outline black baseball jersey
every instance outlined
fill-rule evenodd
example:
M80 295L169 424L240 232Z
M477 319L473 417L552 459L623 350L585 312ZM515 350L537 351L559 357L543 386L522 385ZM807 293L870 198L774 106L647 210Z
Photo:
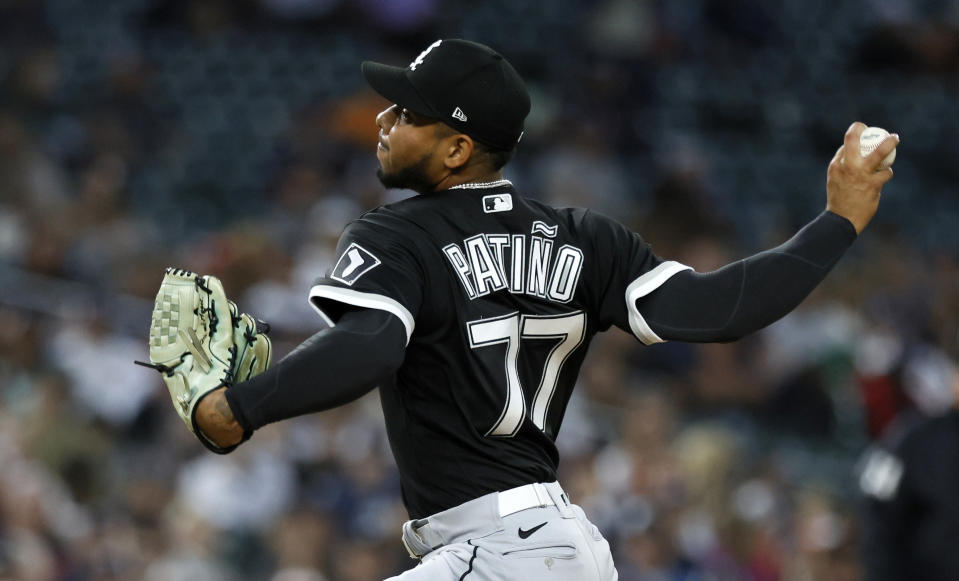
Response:
M517 195L508 180L486 184L466 184L444 191L415 197L370 211L349 225L339 241L336 264L311 290L311 302L331 324L347 306L387 310L402 321L409 336L404 361L397 374L379 386L390 442L399 468L404 499L412 518L421 518L491 492L556 479L558 455L554 442L589 343L594 334L616 324L647 344L660 341L635 307L636 301L688 266L659 259L639 236L613 220L584 209L557 209Z

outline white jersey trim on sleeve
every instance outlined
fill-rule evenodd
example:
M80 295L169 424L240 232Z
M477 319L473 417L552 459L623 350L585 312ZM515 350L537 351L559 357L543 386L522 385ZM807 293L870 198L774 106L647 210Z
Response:
M625 295L630 327L634 335L643 343L647 345L664 342L650 327L636 306L636 301L652 292L658 288L674 275L685 270L692 270L690 267L674 261L667 261L640 276L627 286Z
M324 285L316 285L310 289L309 300L311 305L329 326L335 326L334 321L323 310L314 299L319 298L331 300L349 305L386 311L391 313L398 317L405 327L407 336L407 345L415 327L415 322L413 316L402 304L391 298L378 294L362 292L350 289Z

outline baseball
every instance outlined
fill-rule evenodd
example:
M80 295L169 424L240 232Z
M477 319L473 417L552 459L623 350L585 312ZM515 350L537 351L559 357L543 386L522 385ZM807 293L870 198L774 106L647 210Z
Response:
M877 127L869 127L863 131L860 137L860 152L863 157L868 155L877 148L884 139L889 136L889 132L884 129ZM879 165L881 169L891 166L896 157L896 151L894 148Z

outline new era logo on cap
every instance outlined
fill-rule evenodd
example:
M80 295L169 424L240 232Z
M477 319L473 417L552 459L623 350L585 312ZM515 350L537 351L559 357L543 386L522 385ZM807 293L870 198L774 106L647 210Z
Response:
M330 276L331 278L347 285L351 286L362 276L377 266L381 264L380 260L367 250L353 242L340 257L335 266Z
M483 196L484 213L491 213L508 211L513 209L512 199L510 194L494 194L494 195Z
M463 122L467 122L468 118L467 117L460 107L456 107L452 114L452 117L457 119Z

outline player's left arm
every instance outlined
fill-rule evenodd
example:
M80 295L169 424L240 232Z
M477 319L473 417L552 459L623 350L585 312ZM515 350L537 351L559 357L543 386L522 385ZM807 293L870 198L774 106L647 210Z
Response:
M334 408L354 400L369 392L377 383L397 370L403 362L407 338L405 325L394 315L379 309L354 309L344 313L333 327L317 333L272 367L250 380L235 384L228 390L222 389L212 392L198 403L197 424L207 438L224 447L237 443L257 429L270 423L305 414Z

